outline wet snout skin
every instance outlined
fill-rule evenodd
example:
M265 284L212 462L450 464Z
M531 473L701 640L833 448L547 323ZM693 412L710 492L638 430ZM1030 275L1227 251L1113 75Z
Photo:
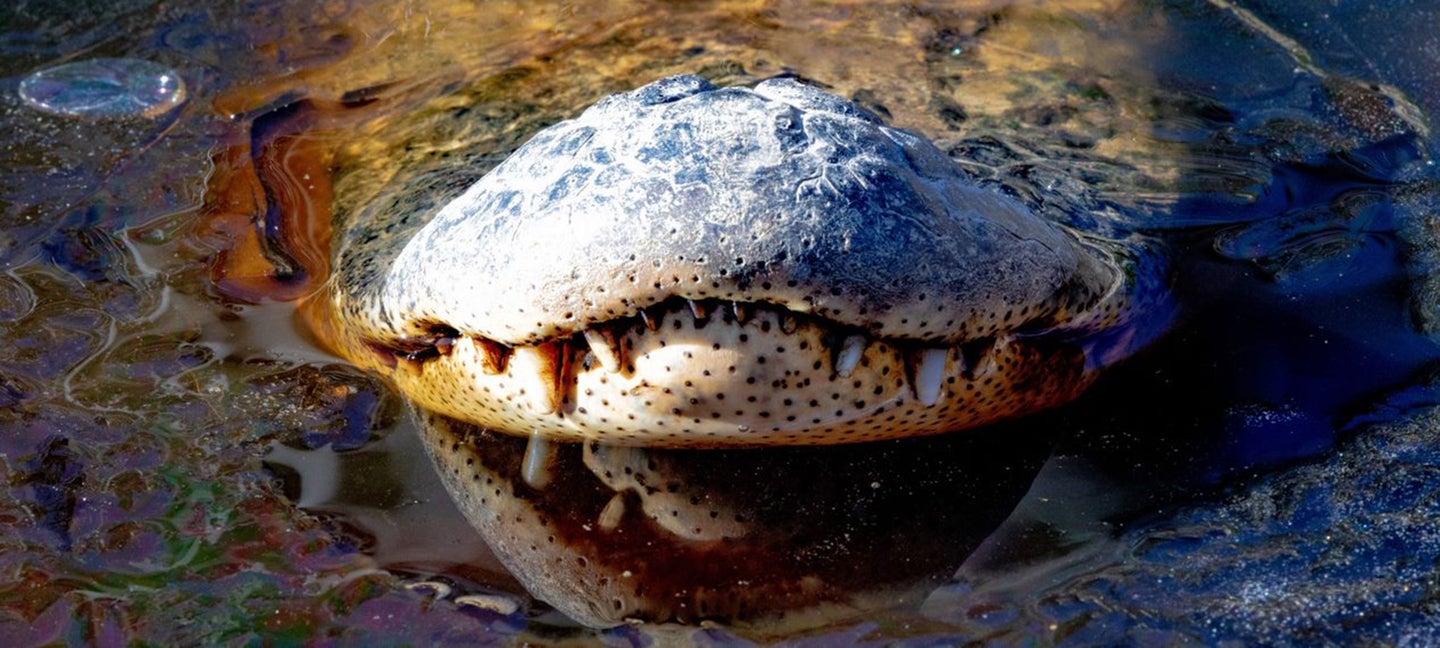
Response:
M1019 202L980 185L924 138L888 126L848 101L792 80L776 79L752 88L717 88L697 77L679 76L604 100L577 118L547 128L439 213L405 243L382 273L339 250L333 305L346 325L343 346L356 360L389 373L404 392L426 409L497 431L662 448L833 444L939 433L980 425L1067 402L1086 388L1100 364L1087 347L1087 336L1125 323L1135 286L1107 251L1037 216Z

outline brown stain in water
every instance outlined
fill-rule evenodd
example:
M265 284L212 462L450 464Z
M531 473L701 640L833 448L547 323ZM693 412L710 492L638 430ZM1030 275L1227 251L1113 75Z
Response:
M334 195L329 164L332 147L330 139L338 135L336 120L325 116L357 118L342 111L325 113L310 99L287 107L293 115L274 126L283 131L271 137L253 136L250 141L222 151L216 158L216 167L227 171L212 175L204 211L210 231L231 243L214 256L209 269L212 286L225 297L249 303L265 300L293 301L313 292L329 276L329 257Z

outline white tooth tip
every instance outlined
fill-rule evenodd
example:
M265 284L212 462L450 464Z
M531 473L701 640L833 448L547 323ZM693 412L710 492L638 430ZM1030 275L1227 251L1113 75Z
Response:
M554 443L537 433L530 436L523 459L522 468L522 476L525 482L535 489L543 489L550 483L552 476L550 468L550 463L554 450Z
M454 602L457 606L481 609L507 616L512 615L520 609L520 603L509 596L494 594L467 594L455 598Z
M404 588L438 600L442 600L448 597L454 591L448 584L438 581L424 581L420 582L406 584Z
M605 334L592 330L584 330L584 337L593 355L607 372L616 373L620 371L620 362L615 347Z
M842 341L841 348L836 357L835 364L835 372L842 377L849 377L858 365L868 343L865 337L861 335L849 335Z
M938 404L944 381L948 349L929 348L922 351L919 355L915 369L914 386L917 397L924 406L932 406Z
M597 521L598 526L603 530L608 532L613 530L618 526L624 515L625 511L624 493L618 491L602 510L599 515Z
M692 313L697 320L704 320L707 316L707 312L704 306L693 300L687 300Z

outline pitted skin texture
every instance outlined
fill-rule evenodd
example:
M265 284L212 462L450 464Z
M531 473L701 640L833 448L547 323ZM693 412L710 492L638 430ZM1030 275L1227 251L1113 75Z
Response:
M1127 262L1125 248L1086 241L1003 194L977 185L961 167L921 136L889 126L849 101L790 79L767 80L754 88L717 88L699 77L679 75L603 100L575 119L546 128L402 242L371 213L342 229L332 293L343 352L362 363L389 372L405 392L426 409L506 432L639 445L696 446L827 444L938 433L982 424L1072 400L1091 380L1094 369L1128 353L1153 334L1123 335L1140 288L1154 273ZM409 224L424 218L406 214L393 216Z
M1057 309L1067 297L1094 300L1116 280L1107 267L1083 264L1075 241L1010 198L974 186L942 152L915 134L887 127L848 101L784 78L751 89L714 87L699 77L676 77L601 102L574 120L544 130L432 220L396 257L375 302L357 306L383 309L391 318L376 323L386 334L419 336L433 322L510 345L533 344L620 317L675 296L772 303L868 330L879 336L952 342L997 331L996 314L1010 308Z

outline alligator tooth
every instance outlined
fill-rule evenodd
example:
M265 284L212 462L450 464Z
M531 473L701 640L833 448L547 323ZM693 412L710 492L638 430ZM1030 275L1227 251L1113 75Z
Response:
M552 414L558 412L567 382L565 377L569 353L565 341L543 343L537 346L515 347L510 358L511 373L521 384L521 389L529 399L531 408L536 414Z
M535 489L543 489L550 483L552 476L550 468L555 449L553 442L543 436L537 431L530 435L522 462L522 476L525 482Z
M909 359L911 382L917 399L925 406L932 406L938 403L944 382L948 349L940 348L924 348Z
M437 600L442 600L448 597L453 591L452 587L443 582L437 581L423 581L403 585L407 589Z
M742 324L748 321L752 314L750 307L748 305L737 302L732 302L732 308L737 322Z
M707 318L708 314L707 308L703 305L695 300L686 300L696 320L703 320Z
M612 498L602 510L599 515L597 521L599 528L607 532L615 529L623 518L625 511L625 500L623 492L616 492Z
M520 608L520 603L509 596L498 594L466 594L453 599L454 604L462 608L472 608L508 617L516 613Z
M779 326L782 332L789 334L793 334L798 328L798 319L793 314L786 312L787 313L782 313L779 319Z
M488 374L498 374L504 371L512 351L510 347L482 338L473 338L481 351L482 368Z
M435 340L434 345L437 352L443 356L448 356L452 351L458 339L454 337L440 337Z
M659 315L657 315L652 317L645 309L641 309L639 314L645 326L651 331L657 331L662 323Z
M613 334L608 329L598 328L586 329L583 333L593 355L607 372L618 373L623 365L620 355L622 348L617 342Z
M868 340L864 335L853 334L845 337L835 355L834 362L834 368L839 377L849 377L858 365L868 344Z

